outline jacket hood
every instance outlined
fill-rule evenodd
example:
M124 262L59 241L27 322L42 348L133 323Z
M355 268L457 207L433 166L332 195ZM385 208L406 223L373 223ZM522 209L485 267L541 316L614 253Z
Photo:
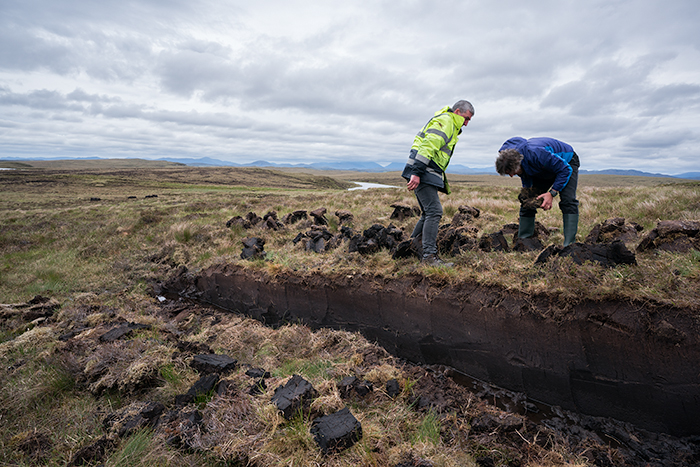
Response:
M523 154L522 150L521 150L523 146L527 143L527 139L520 137L513 137L504 142L498 152L508 149L515 149L522 154Z

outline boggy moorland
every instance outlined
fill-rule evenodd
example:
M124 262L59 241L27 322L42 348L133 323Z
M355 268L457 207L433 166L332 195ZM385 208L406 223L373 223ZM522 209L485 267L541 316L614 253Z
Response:
M2 200L0 293L2 298L0 357L2 361L2 462L19 465L80 463L114 465L352 465L693 465L699 458L691 420L675 424L659 410L637 416L634 424L609 418L623 413L576 413L587 397L626 402L630 393L642 401L675 400L685 396L681 409L697 405L697 381L680 364L697 357L699 255L692 234L677 243L688 247L679 252L663 247L638 249L661 222L700 220L700 186L697 182L657 179L582 176L579 198L582 204L579 241L612 234L611 224L625 230L624 246L635 256L634 264L603 265L594 261L578 264L574 256L554 256L538 264L539 251L508 251L480 246L480 238L501 231L511 247L507 226L517 220L517 185L511 180L493 176L453 176L454 194L443 199L446 225L468 207L478 209L462 230L477 239L455 252L452 268L422 267L413 257L396 257L390 249L365 250L351 247L353 238L378 225L408 237L415 217L391 218L396 206L416 204L396 174L318 173L256 169L195 168L166 164L146 168L125 160L107 167L32 166L0 173ZM550 387L552 393L574 393L573 407L554 408L554 416L536 415L534 400L499 408L487 402L499 389L457 385L455 368L517 391ZM337 412L347 406L362 426L362 436L350 447L330 454L321 452L310 430L316 418ZM238 362L235 370L220 373L217 385L184 405L175 404L202 376L191 364L197 354L227 355ZM308 407L287 421L270 402L275 390L298 373L318 391ZM557 209L538 215L545 248L561 242ZM138 404L158 404L163 409L153 421L124 430L126 413L151 413ZM351 180L395 184L398 188L347 192ZM241 252L252 237L262 241L265 254L242 259ZM327 225L320 227L313 216L285 223L297 211L323 213ZM550 349L532 349L513 335L539 338ZM585 369L598 366L621 372L608 380ZM635 359L652 363L653 371L624 370ZM352 376L368 391L348 391L341 381ZM268 218L258 225L230 222L238 216ZM623 341L639 344L638 352L619 353ZM251 380L249 369L268 370L267 378ZM589 349L600 340L611 343L592 354ZM501 361L478 358L489 353L507 356ZM608 393L580 390L608 384ZM314 233L328 232L321 249ZM397 382L399 393L387 390L390 380ZM267 321L271 328L232 310Z

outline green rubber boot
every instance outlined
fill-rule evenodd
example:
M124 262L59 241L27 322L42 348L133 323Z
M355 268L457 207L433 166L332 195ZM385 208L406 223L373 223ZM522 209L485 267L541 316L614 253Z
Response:
M566 246L576 241L576 237L578 224L579 214L563 214L563 225L564 241L563 246Z
M533 236L535 231L535 217L520 217L519 222L519 227L518 238L529 238Z

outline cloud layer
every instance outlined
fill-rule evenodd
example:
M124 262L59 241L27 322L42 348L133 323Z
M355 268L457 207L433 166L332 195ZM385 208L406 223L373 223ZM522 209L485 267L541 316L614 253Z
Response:
M404 161L414 135L438 108L466 98L476 106L476 115L462 136L452 162L474 167L490 167L502 142L512 136L551 136L571 143L580 155L583 169L634 169L671 174L697 170L697 149L700 144L700 10L694 0L516 1L384 1L324 2L312 0L205 1L7 0L0 4L0 157L212 157L232 161L310 162L355 159L381 162Z

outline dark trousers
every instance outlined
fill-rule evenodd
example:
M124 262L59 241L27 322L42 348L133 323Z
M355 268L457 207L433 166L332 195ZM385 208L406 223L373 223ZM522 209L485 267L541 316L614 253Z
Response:
M578 215L579 211L579 202L576 198L576 194L578 179L578 172L580 165L579 158L575 152L569 164L573 170L570 178L568 182L560 192L559 195L560 199L559 206L563 214L574 214ZM554 178L548 178L544 179L534 179L533 186L539 191L543 193L549 190L554 182ZM520 208L520 217L535 217L536 213L536 209L528 209Z
M419 234L422 234L422 238L423 256L432 255L437 255L437 235L441 218L443 213L443 209L440 201L437 187L424 183L420 183L414 191L422 213L420 218L413 230L411 237L415 237Z

